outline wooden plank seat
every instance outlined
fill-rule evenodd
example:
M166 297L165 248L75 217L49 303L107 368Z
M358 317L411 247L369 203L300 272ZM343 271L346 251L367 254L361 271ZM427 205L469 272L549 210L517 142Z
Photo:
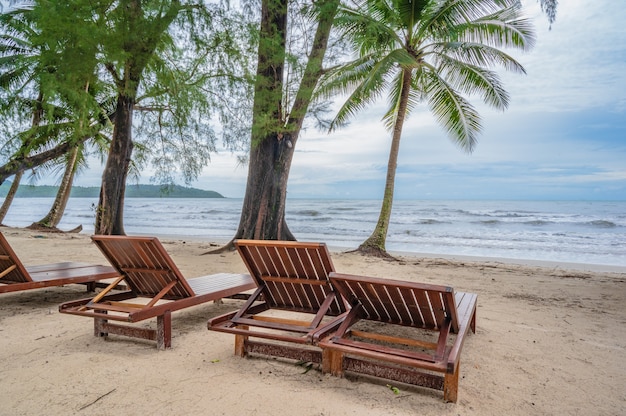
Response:
M338 376L344 376L344 371L442 390L446 401L457 402L460 356L468 328L475 332L477 295L455 291L449 287L378 278L331 273L330 280L336 291L353 306L346 318L336 332L319 341L319 345L323 350L323 371Z
M334 269L327 247L322 243L313 243L284 241L237 240L235 245L242 259L257 285L257 289L239 311L226 314L209 320L207 325L209 330L235 334L235 354L243 357L251 353L274 356L321 364L321 350L313 345L313 341L337 327L347 310L346 305L341 298L336 295L329 283L328 276Z
M198 277L187 280L156 237L105 236L98 235L91 238L118 272L119 278L95 297L65 303L59 306L59 311L63 313L89 317L94 319L94 336L104 336L114 334L156 341L159 349L171 348L171 312L222 298L237 296L256 287L253 279L247 274L222 273ZM157 318L157 330L129 325L155 317ZM122 279L128 286L129 290L117 293L112 291ZM109 321L125 322L125 324L113 323Z
M104 285L99 281L119 277L118 272L111 266L98 265L76 262L63 262L32 266L25 266L18 257L3 234L0 232L0 293L4 293L60 286L71 284L85 284L88 291L93 291L97 285Z

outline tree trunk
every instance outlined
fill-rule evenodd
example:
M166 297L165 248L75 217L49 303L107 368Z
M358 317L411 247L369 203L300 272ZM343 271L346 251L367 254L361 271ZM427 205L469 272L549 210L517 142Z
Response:
M289 230L285 221L285 208L288 168L293 156L293 148L287 145L288 137L280 139L275 135L267 138L259 145L254 147L251 152L251 161L248 174L247 188L242 210L242 214L239 229L235 238L291 240L295 239Z
M283 89L283 71L284 65L288 2L284 0L263 0L262 17L253 113L253 122L250 158L247 185L240 222L235 238L275 240L296 240L285 222L285 210L288 178L296 143L307 111L312 99L313 91L322 73L322 64L327 47L330 30L339 4L339 0L328 0L319 5L321 9L320 18L305 71L287 123L282 109Z
M395 183L395 175L397 167L397 162L403 125L405 119L411 85L411 79L412 73L411 69L403 69L402 87L396 120L394 124L391 147L389 156L385 188L381 209L376 227L370 237L359 246L358 251L372 255L387 257L385 244L388 231L392 208Z
M23 171L18 171L15 175L13 182L10 188L0 209L0 224L1 226L11 205L16 193L18 189L23 175Z
M286 194L287 172L284 167L290 163L294 148L287 145L289 138L284 136L284 118L282 102L288 0L263 0L255 91L254 99L250 157L247 184L239 227L234 238L263 239L295 239L287 228L284 218Z
M141 7L147 3L140 0L129 0L118 5L122 18L116 27L117 35L124 39L122 46L125 57L119 73L112 62L105 65L115 80L118 92L113 134L106 165L103 173L99 201L96 213L95 233L107 235L124 235L123 212L125 189L133 149L132 130L133 113L138 90L144 71L155 52L162 37L183 7L179 1L164 2L161 11L165 11L159 18L145 12Z
M134 98L119 94L117 101L117 107L113 136L106 165L103 174L98 206L96 214L95 234L112 235L125 235L123 223L123 207L126 181L133 148L132 135L132 119L134 104Z
M34 168L59 157L70 151L73 146L83 143L89 139L89 137L84 137L73 143L65 142L53 148L31 156L26 156L20 155L16 158L10 160L4 165L0 166L0 185L9 177L25 170Z
M68 158L65 171L54 202L49 212L44 218L30 226L34 228L44 228L55 229L63 217L66 206L69 199L76 170L77 164L77 160L80 148L76 147L71 150Z
M14 179L0 210L0 225L1 225L12 203L19 186L25 169L16 170ZM33 112L31 126L36 127L40 125L43 114L43 103L44 95L40 88ZM26 148L30 141L30 140L22 144L22 149ZM15 166L16 164L9 162L6 166ZM6 178L4 177L0 179L0 186Z

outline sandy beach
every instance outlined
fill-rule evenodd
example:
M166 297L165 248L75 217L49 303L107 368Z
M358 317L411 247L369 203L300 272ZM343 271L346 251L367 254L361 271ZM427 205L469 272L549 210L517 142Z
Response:
M332 250L335 269L341 272L448 285L458 290L478 294L477 332L467 338L462 355L458 404L445 403L440 392L401 385L396 393L383 382L326 376L316 369L307 372L292 362L258 357L242 359L233 355L234 336L206 330L207 319L238 308L242 301L230 300L193 307L173 314L173 349L157 351L155 343L112 335L106 339L94 338L92 320L58 313L59 303L89 296L82 285L0 294L0 415L132 415L159 414L182 415L406 415L626 415L626 270L608 272L573 269L564 264L552 267L510 263L491 259L454 260L403 255L393 262ZM0 227L3 233L26 266L67 260L107 264L87 235L39 233L17 228ZM160 238L186 278L222 272L247 272L236 252L203 256L215 243ZM144 324L155 327L154 320Z

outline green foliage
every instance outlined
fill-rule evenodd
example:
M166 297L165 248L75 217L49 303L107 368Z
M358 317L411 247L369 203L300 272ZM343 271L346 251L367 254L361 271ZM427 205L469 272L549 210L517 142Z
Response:
M520 16L520 6L517 0L446 1L380 0L359 1L356 8L343 7L337 20L337 26L351 42L358 54L357 58L338 67L328 73L318 94L325 97L338 92L350 95L331 124L331 129L341 126L359 112L386 94L390 105L383 119L387 128L391 129L395 126L399 110L403 70L409 70L412 78L407 110L408 115L421 103L426 102L440 124L460 147L471 153L475 145L480 128L480 117L466 96L478 95L487 104L501 111L507 107L509 98L494 68L498 66L510 71L524 73L523 67L509 55L503 52L502 48L530 49L535 41L530 21Z
M11 126L2 130L3 143L2 153L9 161L37 154L64 143L71 143L81 147L86 138L92 138L94 143L104 138L103 132L110 127L102 117L103 108L98 100L102 90L94 81L94 59L85 59L91 46L70 30L61 33L54 23L50 31L58 37L58 42L51 42L45 20L40 18L42 11L36 6L31 9L17 10L0 16L0 90L6 99L0 107L0 121L3 126ZM65 159L42 161L43 166L35 171L34 179L43 171L64 169ZM48 14L54 14L56 8L64 8L71 3L52 4L44 3L52 8ZM60 58L64 49L71 49L71 53L77 55ZM84 154L80 153L79 161L84 163Z
M251 35L254 24L225 3L197 3L193 1L163 0L144 2L133 0L114 2L99 0L71 0L60 2L53 0L36 0L30 9L0 14L0 117L4 123L1 140L4 144L4 155L9 160L18 149L23 156L40 152L67 141L77 142L89 136L95 139L93 148L106 152L116 114L115 97L121 94L133 98L135 105L134 137L136 141L134 167L137 174L151 161L157 169L156 183L171 183L177 175L187 182L191 181L209 161L219 139L231 150L241 150L247 141L250 121L252 51L255 45ZM34 129L29 122L36 107L41 107L42 124Z
M174 182L174 176L179 173L186 183L195 178L210 159L210 154L215 151L220 137L225 146L233 150L241 149L248 138L250 126L250 111L251 81L249 57L248 34L247 30L232 30L243 25L240 15L208 7L204 9L185 9L181 11L177 24L170 28L167 42L163 42L159 51L148 64L137 99L137 117L135 141L151 153L146 157L151 159L156 172L155 180L160 183Z

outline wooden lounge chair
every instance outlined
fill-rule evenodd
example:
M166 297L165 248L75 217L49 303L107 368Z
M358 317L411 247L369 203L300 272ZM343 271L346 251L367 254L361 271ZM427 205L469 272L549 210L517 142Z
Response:
M250 273L255 280L258 288L239 311L219 316L208 321L208 329L235 334L235 354L242 356L252 353L286 358L315 363L321 363L321 349L311 346L314 340L336 327L347 309L342 299L335 294L330 285L328 276L334 269L328 250L324 244L280 241L236 240L235 245Z
M475 332L477 294L457 292L449 287L385 279L331 273L330 280L334 288L353 305L351 311L336 332L320 341L319 345L323 350L323 371L340 377L347 371L442 390L446 401L457 402L460 356L466 334L470 328ZM402 327L402 336L383 331L392 327ZM431 339L425 340L423 335L430 335ZM411 332L411 336L406 336L406 332Z
M2 233L0 233L0 293L4 293L59 286L70 284L85 284L88 291L93 291L100 280L114 278L120 274L110 266L95 265L73 262L64 262L33 266L24 266Z
M153 237L105 236L98 235L91 238L118 272L120 277L95 297L62 304L59 308L60 312L94 318L94 330L96 336L106 336L110 333L156 341L159 349L171 348L171 312L203 303L233 296L255 288L255 284L250 275L223 273L199 277L186 280L157 238ZM141 328L135 326L111 323L110 320L133 323L148 319L157 317L157 329ZM109 293L121 279L125 281L130 290L119 293Z

